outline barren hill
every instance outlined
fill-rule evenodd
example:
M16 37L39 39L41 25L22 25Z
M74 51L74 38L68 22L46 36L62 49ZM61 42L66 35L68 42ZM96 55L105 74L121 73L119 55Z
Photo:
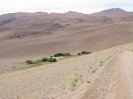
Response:
M76 53L79 51L86 50L93 51L93 52L101 50L115 46L132 42L133 40L133 32L132 34L133 29L133 25L130 21L130 23L124 23L126 22L120 23L114 23L107 18L106 19L102 18L96 21L99 22L103 22L101 23L89 23L85 21L86 22L79 23L81 22L76 22L74 23L69 21L70 25L63 25L63 21L61 22L48 24L44 23L40 23L35 25L33 24L29 24L30 26L27 25L20 28L20 27L7 28L4 29L0 34L1 39L0 42L0 52L1 58L14 57L40 56L51 55L58 52L69 52ZM5 25L8 26L14 26L12 25ZM97 19L92 19L95 20ZM12 24L14 23L9 23Z
M121 16L130 15L131 13L119 8L114 8L110 9L104 10L103 11L91 14L93 16L103 16L112 17L116 17Z
M119 17L95 16L69 11L71 12L61 13L47 13L43 12L31 13L13 13L2 15L0 17L0 58L3 62L1 64L1 70L6 69L12 68L12 66L10 62L6 63L12 59L12 64L16 66L18 68L20 64L13 63L16 59L22 58L23 61L27 60L26 59L42 57L46 56L50 56L58 52L69 52L73 54L76 54L81 51L85 50L94 52L105 49L124 44L128 43L133 42L133 20L132 15L127 15ZM117 10L121 12L121 9L115 9L113 10ZM5 67L5 65L7 65L10 67Z

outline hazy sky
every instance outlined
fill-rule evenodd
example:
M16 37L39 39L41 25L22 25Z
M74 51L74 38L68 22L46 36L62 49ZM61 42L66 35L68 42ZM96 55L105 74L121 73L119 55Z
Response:
M10 13L21 12L41 12L39 11L46 12L58 12L60 13L70 11L75 11L89 14L90 13L97 12L105 9L112 8L117 8L115 7L121 8L128 11L133 11L133 0L0 0L0 14Z

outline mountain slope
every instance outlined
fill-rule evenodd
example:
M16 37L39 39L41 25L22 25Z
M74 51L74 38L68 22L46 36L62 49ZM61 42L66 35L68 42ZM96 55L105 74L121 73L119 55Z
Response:
M101 50L119 45L129 43L133 41L133 35L132 31L133 23L132 25L133 20L132 15L130 15L122 17L118 17L96 16L91 16L84 14L70 11L70 12L65 13L61 14L55 13L49 13L51 14L41 12L35 13L17 13L2 15L0 17L0 25L1 23L0 30L0 58L5 58L9 57L11 58L33 56L39 56L46 55L48 56L58 52L69 52L76 53L79 51L86 50L93 51L93 52ZM116 9L120 10L121 12L121 9ZM124 13L125 11L122 10Z

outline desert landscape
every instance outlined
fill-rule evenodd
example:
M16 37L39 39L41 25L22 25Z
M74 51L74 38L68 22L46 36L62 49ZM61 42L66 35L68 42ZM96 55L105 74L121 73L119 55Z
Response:
M100 12L89 14L85 14L71 11L64 13L48 13L44 12L28 13L14 13L4 14L0 16L0 99L133 99L132 90L132 77L133 42L133 13L124 10L119 8L111 8ZM28 64L25 62L28 60L33 60L33 62L40 59L45 57L58 59L57 62L53 63L45 62L44 63ZM63 56L58 57L54 57L54 53L71 53L72 56L67 57ZM83 51L92 52L83 56L78 54Z

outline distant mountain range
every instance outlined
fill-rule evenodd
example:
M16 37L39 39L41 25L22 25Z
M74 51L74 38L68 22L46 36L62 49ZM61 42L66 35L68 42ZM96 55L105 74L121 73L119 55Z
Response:
M76 24L82 23L93 24L109 23L124 22L133 22L133 12L128 12L122 9L118 8L111 8L113 9L109 9L95 13L91 14L85 14L77 12L71 11L64 13L49 13L45 12L27 13L15 13L5 14L0 16L0 32L3 32L10 31L6 37L11 38L19 38L31 35L40 34L50 33L57 30L67 26L69 25L72 26Z
M131 15L133 14L133 12L129 12L119 8L110 8L112 9L108 9L98 12L97 12L90 14L85 14L77 12L71 11L65 13L59 14L61 13L54 13L54 14L62 16L60 15L62 15L74 17L80 17L78 16L83 17L87 17L88 15L91 16L100 16L113 17L118 17L122 16ZM51 12L51 14L52 14L52 13Z
M21 15L29 14L44 15L49 15L60 16L64 16L68 17L66 16L73 17L87 17L88 15L91 16L100 16L113 17L117 17L122 16L129 15L133 14L133 11L131 12L126 11L120 8L110 8L112 9L108 9L101 11L90 14L85 14L78 12L73 11L69 11L64 13L57 13L59 12L52 13L42 12L28 13L25 12L11 13L8 14L20 14L18 15L22 14ZM6 15L5 13L4 15Z
M76 50L81 51L83 50L96 51L104 49L123 44L133 42L133 12L128 12L123 10L119 8L111 8L113 9L108 9L103 11L91 14L85 14L77 12L71 11L64 13L49 13L45 12L27 13L13 13L5 14L0 16L0 53L3 53L4 57L8 56L17 57L29 55L35 55L52 54L59 52L75 52ZM22 50L23 53L19 52Z

